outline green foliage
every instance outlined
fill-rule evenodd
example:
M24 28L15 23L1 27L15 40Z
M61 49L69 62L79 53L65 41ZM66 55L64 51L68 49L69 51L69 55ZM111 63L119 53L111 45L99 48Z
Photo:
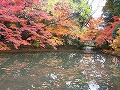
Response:
M104 7L103 8L103 12L107 12L112 13L112 15L116 16L120 16L120 12L119 14L120 10L120 0L107 0L107 1Z
M107 0L107 1L104 7L103 8L103 12L104 18L106 22L114 22L112 17L115 16L120 16L120 0Z
M74 19L78 20L76 21L79 22L81 28L84 26L85 22L91 18L91 14L90 16L91 12L90 5L88 4L86 0L73 0L73 3L71 3L71 7L75 10L75 14Z
M87 2L87 0L65 0L67 1L61 0L47 0L44 2L48 5L46 7L44 6L41 8L43 9L49 13L54 16L59 15L60 14L59 10L56 14L54 11L56 8L55 7L58 3L60 6L60 3L64 3L62 6L63 10L64 9L68 8L68 5L71 9L71 12L69 12L69 17L72 19L76 20L76 22L78 22L81 27L85 24L85 22L91 17L90 13L91 15L91 11L90 6ZM71 15L73 16L70 16Z
M113 38L116 38L118 36L117 31L118 31L120 27L120 23L118 23L114 29L112 34Z

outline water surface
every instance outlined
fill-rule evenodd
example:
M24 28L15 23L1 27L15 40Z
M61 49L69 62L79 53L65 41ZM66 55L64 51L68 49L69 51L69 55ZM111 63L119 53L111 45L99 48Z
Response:
M79 51L61 51L57 52L50 52L30 53L24 53L4 54L0 54L0 90L120 90L120 59L117 57L94 52L92 53L86 53Z

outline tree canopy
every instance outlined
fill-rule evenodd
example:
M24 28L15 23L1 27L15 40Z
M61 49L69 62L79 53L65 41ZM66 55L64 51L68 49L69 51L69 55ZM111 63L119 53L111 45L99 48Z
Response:
M13 44L16 49L17 49L22 45L34 45L38 47L40 46L45 48L45 47L49 45L53 47L54 48L56 48L56 46L61 45L64 43L64 37L71 39L74 37L79 38L76 35L75 31L78 31L83 24L79 23L79 22L83 22L86 20L88 20L88 16L90 12L89 6L88 6L86 2L80 1L76 2L76 1L69 0L65 1L53 0L44 0L46 1L40 0L30 0L32 1L26 0L16 0L12 1L6 0L2 0L0 4L0 36L1 48L2 46L6 47L2 50L8 49L6 45L3 44ZM77 19L72 19L75 18Z
M92 19L90 5L88 5L88 1L86 0L60 0L62 1L56 0L11 0L13 1L7 0L2 0L0 4L0 50L9 50L12 48L8 46L11 45L16 49L19 49L19 47L27 45L28 46L40 47L47 48L52 48L57 49L58 46L65 45L75 45L77 46L82 43L89 42L93 42L96 47L100 46L107 45L107 47L117 53L120 53L119 42L120 36L119 38L120 32L120 22L119 7L116 5L119 5L119 0L115 0L111 1L112 0L107 0L106 4L103 9L103 13L105 17L101 17L97 19L93 18ZM107 25L101 29L99 29L99 28L100 23L101 24Z

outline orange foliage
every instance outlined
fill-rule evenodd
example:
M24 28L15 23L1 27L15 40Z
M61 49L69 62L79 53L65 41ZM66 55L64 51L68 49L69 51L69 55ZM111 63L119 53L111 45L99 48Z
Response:
M0 51L11 50L2 42L0 42Z
M50 45L54 47L55 50L57 48L54 46L63 45L64 40L63 39L63 38L61 37L66 36L70 34L70 30L68 28L64 27L57 25L59 26L52 26L46 27L46 30L50 32L50 34L51 32L53 36L48 39L47 40L47 41Z
M87 27L90 29L85 31L87 32L82 32L82 37L83 41L87 41L88 39L88 41L92 40L93 43L94 41L96 45L100 46L106 43L107 42L109 46L111 46L113 50L103 50L103 52L107 53L111 53L120 54L120 27L118 26L117 26L120 22L120 17L116 16L113 16L114 22L110 22L106 23L107 22L103 22L102 18L95 19L91 19L88 24ZM98 30L100 29L98 28L100 24L102 24L106 25L102 30ZM113 35L114 31L117 36L113 38ZM115 29L118 29L116 33L115 30Z
M96 35L92 35L92 34L89 35L85 34L85 36L89 38L89 36L92 36L94 38L93 41L94 43L95 41L96 45L100 46L104 44L106 42L108 42L110 44L113 40L114 38L112 36L114 28L115 28L119 21L119 18L116 16L113 17L114 21L113 23L109 23L103 22L102 18L101 17L97 19L91 19L90 22L89 22L87 27L91 29L92 31L97 30L95 31ZM102 28L104 29L100 30L99 29L99 25L101 24L108 24L108 26Z
M46 30L52 33L57 35L58 37L70 34L70 30L68 28L64 27L57 25L59 26L50 26L46 28Z
M61 38L55 37L54 36L49 39L47 39L47 41L49 44L49 45L53 46L54 49L57 49L56 46L61 45L63 45L63 40Z
M98 29L99 25L103 22L103 18L101 17L97 18L94 18L90 19L87 25L87 27L93 30L94 29Z
M97 31L93 29L94 30L90 29L86 29L88 30L85 30L81 32L81 36L80 37L82 42L91 41L93 41L96 36L96 33Z
M76 25L75 25L74 21L70 18L72 16L69 14L72 14L72 10L67 2L63 1L63 2L56 3L56 4L53 10L52 14L53 14L52 18L52 22L54 22L50 25L45 27L46 31L50 32L53 36L48 39L47 41L50 45L55 46L62 45L64 41L63 36L72 37L70 36L75 36L74 31L80 28Z

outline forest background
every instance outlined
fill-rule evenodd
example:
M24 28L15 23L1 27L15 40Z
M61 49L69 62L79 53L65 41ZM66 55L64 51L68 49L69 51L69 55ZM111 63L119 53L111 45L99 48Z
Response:
M120 6L119 8L120 3L119 0L106 0L105 6L103 7L102 11L103 11L102 15L98 18L97 19L92 17L92 9L90 4L88 4L89 0L60 0L62 1L56 0L2 0L0 4L0 51L12 50L17 49L24 48L25 46L29 47L38 48L52 48L56 50L58 47L65 46L74 46L78 48L80 48L84 47L87 45L95 44L94 45L95 48L102 48L102 51L107 52L109 52L115 54L120 54Z

